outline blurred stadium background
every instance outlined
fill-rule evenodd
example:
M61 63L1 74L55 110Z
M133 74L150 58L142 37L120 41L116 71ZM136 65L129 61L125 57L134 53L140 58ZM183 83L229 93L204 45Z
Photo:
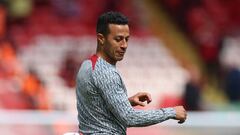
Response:
M143 128L129 128L128 135L161 135L198 135L202 134L215 135L240 135L240 117L240 29L240 0L97 0L0 0L0 135L61 135L67 132L77 132L77 120L75 92L75 76L82 61L95 52L96 45L95 28L97 17L103 12L112 10L121 12L130 18L131 37L128 50L124 60L117 65L122 76L125 81L129 94L132 95L139 91L149 91L153 97L153 101L146 109L152 109L183 104L189 112L188 119L185 124L179 125L170 120L161 124Z

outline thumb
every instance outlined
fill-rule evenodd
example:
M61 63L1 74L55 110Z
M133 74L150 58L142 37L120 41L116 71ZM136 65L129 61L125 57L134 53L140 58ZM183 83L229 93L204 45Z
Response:
M144 102L138 101L136 101L136 104L144 107L145 106Z

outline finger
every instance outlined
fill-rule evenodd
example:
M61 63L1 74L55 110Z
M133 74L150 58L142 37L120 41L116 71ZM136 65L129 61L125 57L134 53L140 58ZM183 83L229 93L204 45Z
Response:
M144 102L138 101L134 102L138 105L145 107L143 106L145 106Z
M151 96L148 92L147 94L147 103L150 103L152 100Z
M179 120L178 123L181 124L185 122L185 120Z
M141 102L148 101L148 98L146 94L142 93L141 92L138 96L138 97Z
M148 104L149 103L153 100L152 99L150 94L146 92L142 92L141 94L140 92L141 97L145 97L143 99L145 102L146 100Z
M152 100L150 99L146 99L146 100L148 104L151 103Z

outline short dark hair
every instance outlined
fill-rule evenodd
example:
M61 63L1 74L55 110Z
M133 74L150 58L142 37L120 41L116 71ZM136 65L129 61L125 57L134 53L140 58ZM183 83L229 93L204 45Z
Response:
M124 25L128 24L128 18L122 14L118 12L115 12L111 11L109 12L103 13L98 19L97 23L96 32L99 33L103 34L105 37L108 33L109 35L109 24L115 24Z

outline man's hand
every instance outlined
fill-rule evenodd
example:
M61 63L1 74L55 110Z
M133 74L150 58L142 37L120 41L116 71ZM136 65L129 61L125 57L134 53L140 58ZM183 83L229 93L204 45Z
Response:
M177 122L180 124L184 123L187 117L187 115L186 110L182 107L184 106L175 106L177 107L173 107L176 113L176 115L175 119L180 121Z
M148 104L152 101L151 96L149 93L144 92L140 92L135 95L129 98L129 102L130 102L132 106L138 106L136 105L145 106L145 103L143 102L147 101Z

